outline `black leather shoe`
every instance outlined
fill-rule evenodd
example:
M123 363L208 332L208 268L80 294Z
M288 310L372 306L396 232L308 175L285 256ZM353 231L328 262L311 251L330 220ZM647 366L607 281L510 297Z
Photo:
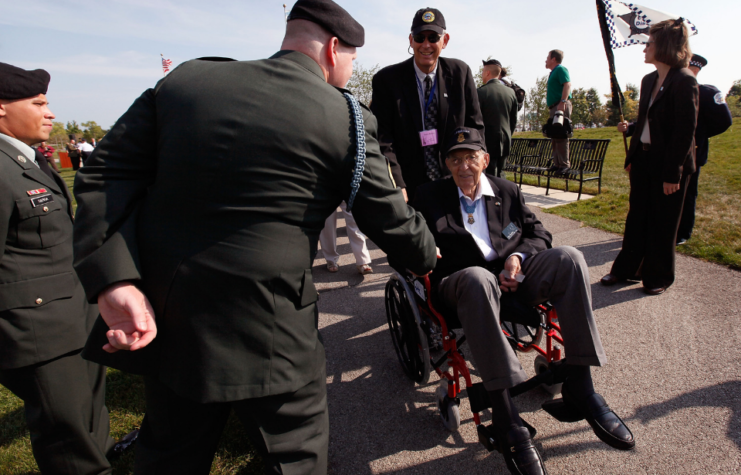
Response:
M139 433L139 429L135 429L129 433L121 439L110 449L106 455L108 460L112 461L122 456L136 441L138 437Z
M533 443L528 429L524 427L518 427L509 430L502 440L500 446L500 450L504 457L507 466L511 474L518 475L547 475L543 461L537 449Z
M605 286L611 286L616 284L622 280L620 279L614 275L609 273L603 277L600 281L601 284Z
M572 409L580 412L591 426L595 434L605 443L615 448L622 450L630 450L634 448L635 442L633 434L617 414L612 411L602 396L596 393L591 394L585 401L579 401L570 394L565 386L562 394L564 403Z
M652 295L658 295L662 294L666 291L666 287L662 287L652 288L644 287L643 289L645 294Z

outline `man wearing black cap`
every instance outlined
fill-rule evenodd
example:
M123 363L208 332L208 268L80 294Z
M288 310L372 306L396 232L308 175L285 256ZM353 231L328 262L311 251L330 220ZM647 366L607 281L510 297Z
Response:
M374 76L371 109L378 120L381 151L389 160L396 185L402 189L409 200L413 200L414 190L421 184L435 180L447 174L441 147L443 139L453 130L462 126L483 131L484 127L472 72L463 61L439 57L442 51L447 46L450 36L446 31L445 19L439 10L432 8L423 8L415 13L409 37L410 48L413 52L413 57L403 62L384 68Z
M485 142L491 158L490 165L485 172L501 178L502 169L510 151L511 143L511 137L516 127L518 107L517 99L514 90L501 82L502 65L497 59L483 61L482 79L484 83L477 91L485 129Z
M114 443L109 437L109 419L105 401L105 368L82 359L80 353L97 314L97 306L87 303L83 288L73 268L73 218L72 201L64 181L49 166L44 155L34 150L31 145L47 140L52 129L53 113L49 110L46 96L50 75L44 70L28 71L0 62L0 383L24 401L26 418L34 455L42 474L96 474L111 473L106 453Z
M312 266L324 221L344 199L353 210L360 230L400 264L422 275L436 265L435 244L421 217L405 204L401 191L395 189L377 141L375 118L342 89L351 76L357 47L364 45L364 30L346 11L330 0L298 0L290 13L281 51L266 60L239 61L211 58L184 62L134 102L98 146L76 177L75 192L79 205L75 227L75 262L89 298L98 300L103 320L97 320L84 355L115 367L146 374L146 414L137 443L135 474L208 473L222 431L232 408L240 418L270 474L326 474L328 425L324 350L318 330L317 291L312 280Z
M709 138L725 132L732 124L732 115L722 92L714 86L699 84L699 105L697 123L695 134L696 150L696 171L690 176L677 235L677 245L685 244L690 238L694 227L699 176L701 167L707 163L709 151ZM689 68L697 78L698 73L709 63L704 57L694 54L690 62Z
M602 366L606 360L592 309L588 267L581 252L569 246L551 248L552 236L528 208L518 187L511 182L482 174L490 161L482 139L477 129L460 128L448 138L446 164L453 177L419 186L413 204L425 218L442 256L430 278L443 306L456 311L464 330L472 357L493 405L492 416L497 439L511 474L546 474L542 460L510 397L509 389L528 378L499 326L500 299L505 292L528 306L550 301L557 310L567 353L567 379L563 386L564 403L587 419L600 439L621 450L634 447L633 435L592 386L590 366Z

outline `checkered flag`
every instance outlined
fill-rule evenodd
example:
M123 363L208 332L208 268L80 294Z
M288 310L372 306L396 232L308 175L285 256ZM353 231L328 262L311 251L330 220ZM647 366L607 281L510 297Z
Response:
M648 40L648 33L652 25L668 19L677 19L679 16L654 10L640 5L612 0L601 0L604 4L604 20L610 33L610 47L614 49L637 44L645 44ZM696 26L688 20L683 19L691 35L699 33Z

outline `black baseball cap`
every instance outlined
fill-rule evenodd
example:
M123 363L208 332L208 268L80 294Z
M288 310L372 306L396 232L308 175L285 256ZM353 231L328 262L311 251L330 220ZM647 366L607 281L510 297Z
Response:
M453 151L459 149L482 150L486 153L486 145L478 129L458 128L449 137L446 146L446 156L450 154Z
M694 66L700 68L700 69L706 66L708 63L707 59L699 55L695 54L694 53L692 59L691 57L690 66Z
M443 14L437 9L428 7L424 9L419 10L415 13L411 29L411 34L415 35L423 31L433 31L441 35L442 35L446 28L445 20Z
M495 59L490 59L492 60L482 60L483 65L486 66L496 65L497 66L502 67L502 65L499 61Z
M40 94L46 94L50 80L50 76L47 71L40 69L28 71L6 63L0 63L0 99L13 100L34 97Z
M288 17L287 21L301 19L313 22L323 27L343 42L351 46L360 47L364 46L364 29L347 11L331 0L298 0L294 5Z

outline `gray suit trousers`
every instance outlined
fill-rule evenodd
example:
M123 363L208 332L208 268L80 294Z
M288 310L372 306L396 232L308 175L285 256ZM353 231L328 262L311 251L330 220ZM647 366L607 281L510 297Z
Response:
M564 246L540 252L524 261L522 271L526 278L519 286L515 295L523 303L533 306L550 300L558 314L568 363L575 365L602 366L606 359L593 313L588 268L581 252L572 247ZM439 296L447 307L456 309L469 345L474 363L487 390L497 390L512 387L526 380L527 376L501 330L499 317L501 292L496 275L481 267L470 267L454 273L442 280L438 287Z

